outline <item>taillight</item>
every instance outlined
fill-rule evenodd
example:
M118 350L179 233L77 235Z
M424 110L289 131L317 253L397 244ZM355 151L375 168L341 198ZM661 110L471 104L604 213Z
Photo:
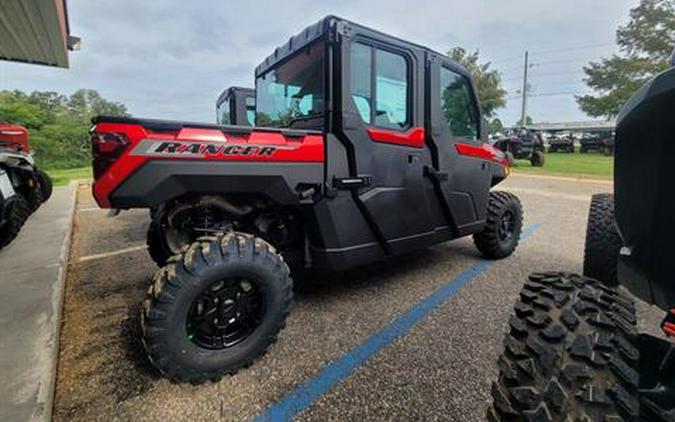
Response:
M124 134L108 132L99 133L94 131L91 136L93 161L93 172L95 180L100 178L110 166L123 152L130 143L128 139Z

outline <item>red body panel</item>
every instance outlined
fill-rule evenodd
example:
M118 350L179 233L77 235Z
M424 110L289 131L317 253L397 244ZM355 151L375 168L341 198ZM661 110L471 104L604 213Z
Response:
M490 145L485 143L477 145L459 143L455 145L457 150L460 155L468 156L491 161L504 166L508 166L508 163L503 153Z
M21 126L11 124L4 122L0 122L0 147L8 147L20 152L30 152L29 137L29 133L27 129Z
M247 133L227 133L217 129L187 127L179 130L154 132L139 124L113 123L102 122L95 125L92 131L98 133L113 133L124 134L130 143L124 151L96 181L93 186L93 194L100 207L110 207L109 195L136 170L150 160L195 160L253 162L325 162L324 141L321 135L310 134L300 137L284 136L282 132L254 131Z
M399 132L376 128L368 128L367 132L371 139L376 142L387 143L412 147L419 148L423 148L425 140L425 129L420 127L415 127L403 133Z

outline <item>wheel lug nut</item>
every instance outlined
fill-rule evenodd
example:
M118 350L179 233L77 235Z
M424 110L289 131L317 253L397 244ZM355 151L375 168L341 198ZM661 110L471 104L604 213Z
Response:
M236 318L231 318L229 321L230 324L235 322L236 320Z

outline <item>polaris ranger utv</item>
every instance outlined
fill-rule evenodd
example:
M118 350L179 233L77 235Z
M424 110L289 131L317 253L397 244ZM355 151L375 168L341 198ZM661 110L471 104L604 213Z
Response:
M522 224L521 202L511 193L489 190L507 176L509 170L503 154L484 142L488 132L482 127L475 86L466 70L441 54L330 15L292 38L256 67L256 127L230 126L100 116L93 119L94 196L101 207L135 208L161 205L165 210L160 238L151 241L151 253L164 266L157 271L142 311L143 340L152 363L172 380L196 383L234 373L263 353L282 327L292 298L291 272L305 268L335 271L360 266L472 234L476 245L485 258L497 259L509 256L518 245Z
M675 108L675 68L671 68L650 81L627 102L617 118L614 194L594 194L590 208L585 245L584 276L559 272L537 273L530 275L510 320L510 333L504 338L505 352L499 359L500 378L493 386L494 403L487 415L492 421L532 420L567 421L580 420L675 422L675 344L661 337L637 333L635 307L630 293L616 289L619 284L639 298L667 313L661 325L665 337L675 338L675 280L671 266L675 260L675 205L670 176L675 149L672 136L675 126L672 113Z
M0 122L0 249L6 246L16 237L31 213L50 197L52 190L51 180L47 174L37 168L31 155L28 130L21 126L14 125L4 122Z
M216 111L217 123L220 125L229 125L252 126L255 124L255 90L250 88L234 87L229 87L221 93L216 103Z

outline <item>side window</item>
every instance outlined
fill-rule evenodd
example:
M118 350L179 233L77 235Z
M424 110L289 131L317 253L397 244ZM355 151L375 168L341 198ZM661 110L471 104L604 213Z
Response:
M406 61L404 57L400 55L377 49L376 52L376 110L375 125L383 127L388 127L398 129L404 128L408 121L408 103L407 99L408 87L408 74Z
M231 123L230 118L230 108L229 106L230 102L229 98L227 98L217 106L217 124L227 125Z
M247 120L249 124L249 125L254 126L255 124L255 97L246 97L245 99L246 111Z
M440 81L440 98L441 112L450 127L453 136L477 141L479 132L478 125L477 106L474 102L469 81L466 77L441 66Z
M371 85L372 71L372 51L371 47L358 43L354 43L351 48L351 62L350 67L351 89L351 96L364 122L371 123L371 95L372 89Z
M351 49L351 61L350 70L352 99L362 119L366 123L381 127L395 129L404 129L410 121L409 94L409 77L408 64L404 56L359 43L353 43Z

